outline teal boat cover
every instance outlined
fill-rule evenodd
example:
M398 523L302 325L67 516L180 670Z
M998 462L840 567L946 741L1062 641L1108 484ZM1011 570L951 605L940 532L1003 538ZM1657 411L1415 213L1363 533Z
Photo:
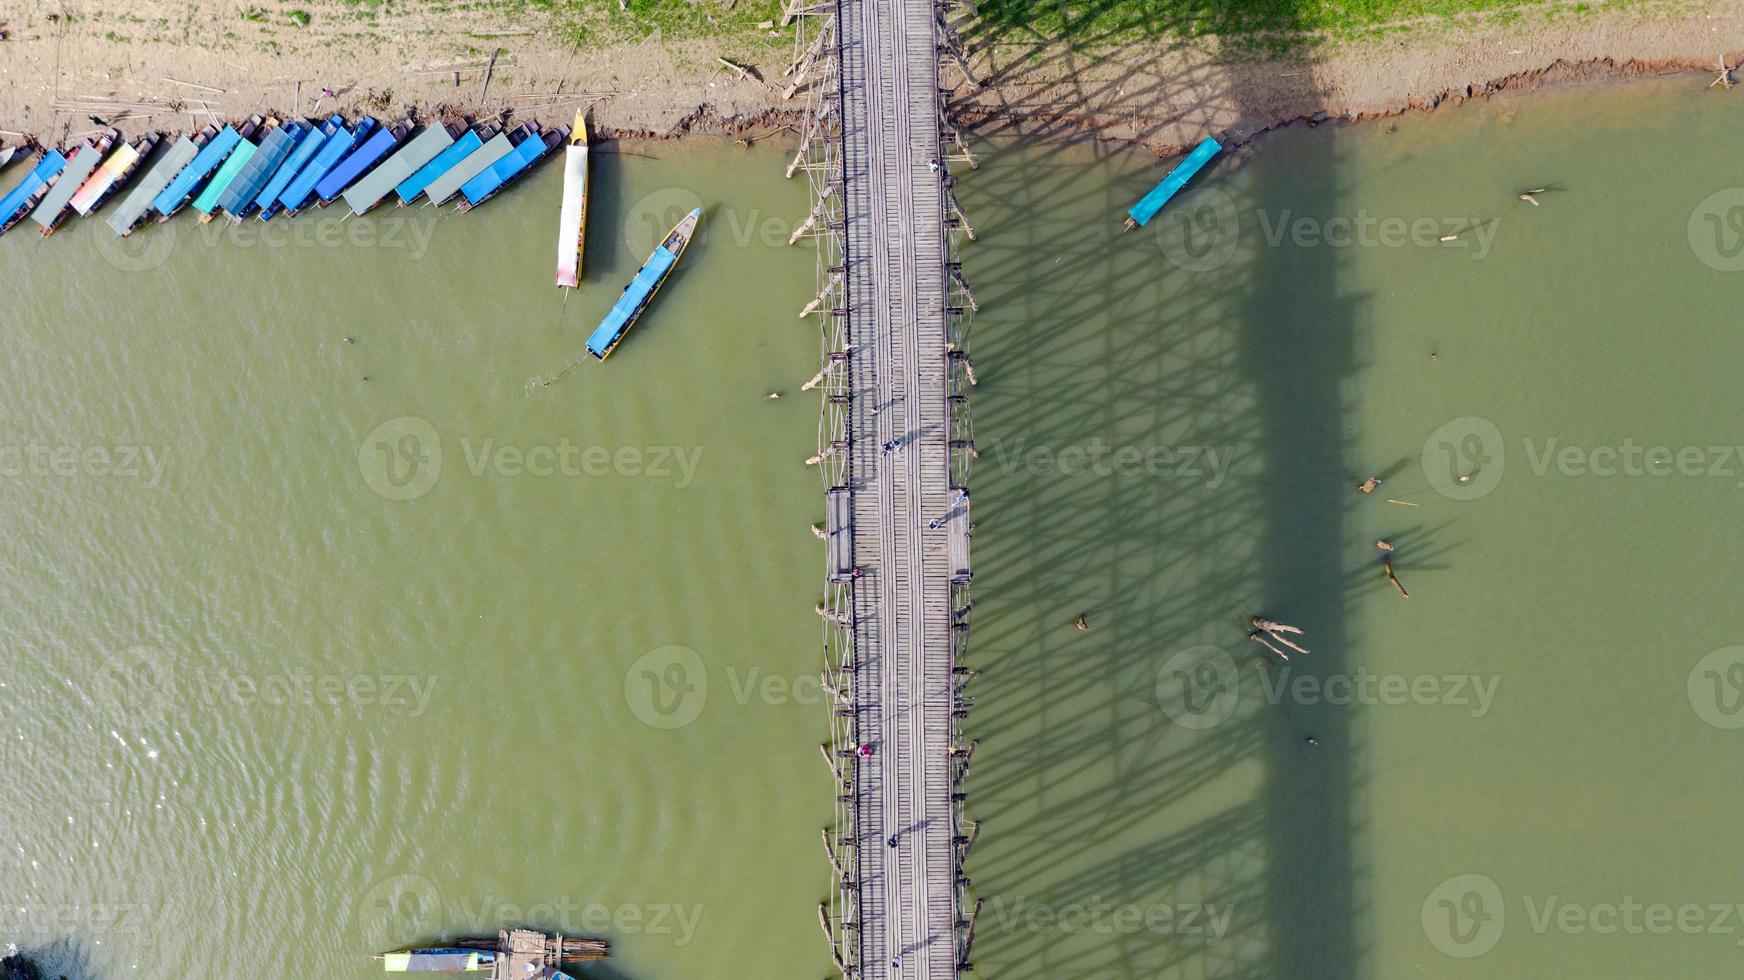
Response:
M188 136L180 136L157 163L151 168L122 202L112 212L106 222L116 235L126 234L150 209L155 198L186 165L197 155L199 148Z
M402 205L410 203L434 181L482 146L484 142L475 130L468 131L397 186L395 190Z
M152 207L160 213L167 216L173 212L193 194L200 181L210 174L242 139L240 135L233 127L226 125L222 131L204 146L192 160L153 201Z
M1214 138L1207 138L1133 207L1129 209L1128 215L1142 228L1206 163L1221 151L1221 147Z
M50 150L13 190L0 199L0 225L8 222L20 212L31 197L46 183L65 168L68 159L58 151Z
M302 139L280 167L273 173L272 178L254 199L255 206L260 208L261 221L270 220L279 208L279 197L319 150L324 143L345 126L345 117L336 114Z
M277 169L292 152L300 136L309 128L301 122L291 122L272 130L261 142L258 149L247 161L241 172L218 199L218 208L240 218Z
M234 148L214 177L193 203L193 207L203 214L211 214L224 193L240 174L245 166L257 151L258 147L251 141L243 138Z
M603 358L629 328L677 260L678 256L661 244L653 253L587 341L588 350L597 358Z

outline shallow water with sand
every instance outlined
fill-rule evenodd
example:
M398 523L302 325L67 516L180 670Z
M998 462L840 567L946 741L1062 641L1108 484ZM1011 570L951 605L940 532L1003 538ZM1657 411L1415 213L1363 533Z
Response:
M1684 82L1501 100L1389 122L1276 132L1220 160L1148 230L1120 233L1119 214L1162 173L1146 155L998 141L959 186L981 238L964 255L983 308L975 323L976 508L971 807L985 828L967 869L984 904L973 959L987 978L1718 976L1737 956L1739 873L1718 832L1744 801L1733 785L1744 649L1729 528L1744 492L1735 409L1740 343L1729 314L1744 298L1744 182L1728 143L1744 104ZM816 617L821 486L802 461L816 449L816 327L793 320L814 289L811 252L784 246L805 191L780 177L784 147L614 146L596 162L585 288L565 301L549 284L559 175L551 166L466 217L418 209L211 233L185 216L112 247L96 222L0 237L0 609L0 752L9 803L0 813L0 930L92 976L369 976L377 950L519 924L610 939L613 959L577 971L595 977L823 976L830 968L814 915L828 879L817 836L829 813ZM612 361L562 372L660 232L697 203L709 209L704 236ZM1253 614L1303 627L1309 652L1280 665L1245 636ZM1376 539L1388 540L1404 599L1384 579Z

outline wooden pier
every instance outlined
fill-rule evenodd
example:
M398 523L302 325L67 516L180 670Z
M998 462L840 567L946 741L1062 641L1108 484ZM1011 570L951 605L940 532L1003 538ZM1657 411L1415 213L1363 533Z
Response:
M801 315L820 317L824 379L818 460L826 485L825 682L835 691L833 744L825 748L839 792L835 827L825 835L827 856L840 888L819 917L843 976L945 980L968 970L973 930L964 860L975 834L965 815L961 785L972 749L959 730L970 672L961 664L968 632L970 568L968 470L974 447L968 419L968 320L974 305L953 255L960 233L969 234L955 200L949 166L968 154L950 155L939 73L941 52L967 66L950 27L950 12L927 0L844 0L807 7L799 0L788 15L799 24L788 92L808 98L801 146L787 172L806 172L815 204L795 238L812 237L818 246L819 297Z

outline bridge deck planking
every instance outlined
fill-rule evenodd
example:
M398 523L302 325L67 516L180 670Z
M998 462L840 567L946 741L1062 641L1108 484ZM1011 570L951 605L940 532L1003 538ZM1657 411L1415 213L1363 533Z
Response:
M877 754L857 766L861 845L858 850L860 976L939 980L955 976L955 879L949 750L951 733L950 530L928 528L956 496L949 486L943 202L936 107L936 40L931 0L839 0L844 209L852 385L857 394L849 418L854 553L864 572L855 589L854 652L859 729L879 742Z

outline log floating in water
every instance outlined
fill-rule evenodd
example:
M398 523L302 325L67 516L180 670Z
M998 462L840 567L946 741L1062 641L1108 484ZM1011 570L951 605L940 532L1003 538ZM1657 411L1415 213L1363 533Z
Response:
M1305 655L1311 652L1293 641L1285 634L1291 634L1299 636L1305 635L1301 628L1285 624L1278 623L1256 616L1251 621L1256 630L1256 635L1262 635L1297 652Z
M1259 643L1284 661L1289 661L1290 657L1284 650L1274 644L1263 631L1256 630L1249 633L1249 638Z

